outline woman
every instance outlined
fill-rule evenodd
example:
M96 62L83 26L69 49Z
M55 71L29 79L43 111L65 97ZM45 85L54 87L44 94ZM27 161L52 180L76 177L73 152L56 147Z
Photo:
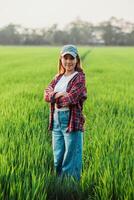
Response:
M54 160L54 164L56 171L57 175L64 176L71 176L78 180L80 180L82 168L82 157L83 141L83 137L84 127L83 127L85 120L82 112L83 108L83 102L87 99L87 94L85 84L85 75L81 66L81 63L76 46L72 45L65 45L62 49L60 54L59 63L59 72L51 82L45 91L44 96L45 101L50 103L50 111L49 130L52 130L52 139Z

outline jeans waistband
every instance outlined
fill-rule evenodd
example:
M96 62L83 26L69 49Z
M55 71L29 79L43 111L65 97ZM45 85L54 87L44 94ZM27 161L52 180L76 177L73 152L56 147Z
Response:
M55 113L58 112L56 113L60 112L64 112L65 113L70 111L70 109L63 110L59 109L55 109L54 111Z
M67 107L59 108L59 109L55 107L55 110L58 111L68 111L69 109L69 107Z

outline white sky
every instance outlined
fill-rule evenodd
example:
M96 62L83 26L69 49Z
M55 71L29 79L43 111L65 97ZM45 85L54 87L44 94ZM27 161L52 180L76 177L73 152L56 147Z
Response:
M134 0L65 0L10 0L0 0L0 28L10 23L19 24L25 27L33 28L44 27L49 27L55 23L59 24L59 27L63 27L67 24L79 17L80 19L94 23L100 22L104 20L108 20L112 16L119 18L123 18L131 22L134 22Z

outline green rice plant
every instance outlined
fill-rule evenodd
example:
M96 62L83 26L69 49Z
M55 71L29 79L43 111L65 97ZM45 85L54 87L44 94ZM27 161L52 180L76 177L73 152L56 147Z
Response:
M74 179L61 179L56 177L53 165L52 143L51 134L48 130L48 125L49 105L43 101L43 92L45 88L57 72L58 59L60 47L1 47L0 48L0 199L5 200L25 199L30 200L46 200L50 199L65 200L86 200L90 199L105 200L129 200L134 199L134 158L133 154L134 150L134 48L106 47L78 47L86 76L86 83L88 94L88 98L85 103L83 111L86 119L84 137L83 160L83 168L81 180L78 184Z

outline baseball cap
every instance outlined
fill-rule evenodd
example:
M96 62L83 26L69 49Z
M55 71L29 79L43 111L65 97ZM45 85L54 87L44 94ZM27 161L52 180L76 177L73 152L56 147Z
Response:
M75 59L78 54L78 51L76 46L71 44L68 45L64 45L61 51L61 56L63 56L67 54L69 54L73 56Z

